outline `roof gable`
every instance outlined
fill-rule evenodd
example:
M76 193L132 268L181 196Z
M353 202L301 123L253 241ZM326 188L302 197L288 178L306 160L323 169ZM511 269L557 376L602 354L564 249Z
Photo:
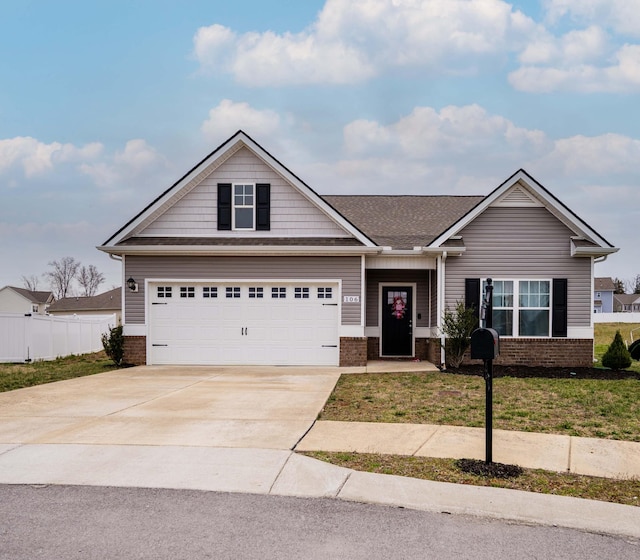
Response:
M479 216L489 207L544 207L570 230L574 233L576 240L574 244L574 250L576 254L583 252L594 256L613 253L618 250L599 234L524 170L520 169L503 183L460 219L449 227L436 238L430 246L435 247L441 246Z
M103 247L118 244L132 237L239 237L294 237L298 236L355 238L363 245L374 246L373 242L328 204L307 185L243 132L239 131L220 146L150 204L104 243ZM265 232L218 232L214 222L216 218L217 182L230 182L234 180L249 182L272 182L272 208L283 213L289 212L290 219L272 220L272 230ZM301 229L297 231L296 218ZM171 223L180 225L171 229Z

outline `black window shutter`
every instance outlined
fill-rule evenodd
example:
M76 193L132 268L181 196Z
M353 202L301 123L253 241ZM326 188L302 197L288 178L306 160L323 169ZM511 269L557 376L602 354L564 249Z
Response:
M474 308L478 326L479 325L481 304L480 278L467 278L465 281L465 308Z
M232 185L227 183L220 183L217 185L218 193L218 207L217 230L232 230Z
M567 337L568 323L568 283L567 279L553 279L552 284L552 296L553 300L552 317L552 337Z
M270 184L256 184L256 230L262 231L266 231L270 230Z

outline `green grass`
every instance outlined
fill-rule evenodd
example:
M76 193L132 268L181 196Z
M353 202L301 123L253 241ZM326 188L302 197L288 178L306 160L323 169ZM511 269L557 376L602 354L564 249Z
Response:
M334 464L359 471L398 475L421 479L462 484L507 488L533 492L598 500L636 506L640 506L640 480L617 480L564 473L559 473L535 469L524 469L522 476L507 479L478 476L461 471L455 464L455 460L393 455L365 454L346 452L304 452L305 455Z
M630 378L618 380L526 378L502 377L494 379L493 396L494 428L498 429L562 434L633 441L640 441L640 380ZM343 375L319 416L321 420L431 424L443 424L474 427L484 427L485 401L485 385L483 377L430 372L426 373L361 374Z
M26 387L94 374L116 369L114 363L102 352L62 358L51 361L40 361L27 364L0 364L0 392L8 391Z
M572 378L568 372L566 379L501 377L495 378L493 390L494 428L498 429L560 434L587 437L640 441L640 380L632 378L615 380L587 379ZM323 420L433 424L444 424L475 427L484 426L485 402L485 384L482 376L456 375L434 372L429 373L362 374L342 376L319 417ZM606 350L620 324L597 324L595 331L595 347L603 347L600 357ZM634 362L635 370L640 374L640 362ZM627 332L637 325L623 325Z

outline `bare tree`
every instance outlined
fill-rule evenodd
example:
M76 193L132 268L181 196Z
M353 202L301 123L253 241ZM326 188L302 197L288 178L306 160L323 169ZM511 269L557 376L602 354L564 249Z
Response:
M624 294L625 292L625 285L624 281L616 277L613 281L614 283L614 293L617 294Z
M82 265L78 270L75 277L82 289L82 296L93 296L95 295L100 284L105 281L105 276L93 265L86 266Z
M72 257L64 257L58 261L52 261L47 264L54 269L43 274L49 281L51 289L56 299L60 299L71 295L72 282L78 271L80 263Z
M640 294L640 274L634 277L629 283L629 292L635 294Z
M39 276L32 274L28 276L22 275L21 277L24 287L28 290L33 291L37 291L40 278Z

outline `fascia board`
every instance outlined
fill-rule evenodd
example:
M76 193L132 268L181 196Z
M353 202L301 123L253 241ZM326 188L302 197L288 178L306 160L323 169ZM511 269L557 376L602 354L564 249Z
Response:
M599 244L603 248L613 248L613 245L601 236L551 193L524 170L520 169L494 190L469 212L433 241L428 247L438 247L452 236L459 232L475 219L507 191L517 183L521 182L535 194L544 204L549 211L571 229Z
M244 256L263 256L286 255L290 256L321 255L334 256L378 254L382 249L378 247L329 247L323 246L269 247L261 246L184 246L158 245L148 246L139 246L97 246L98 250L111 254L122 255L140 255L173 256L177 255L224 256L234 255Z

